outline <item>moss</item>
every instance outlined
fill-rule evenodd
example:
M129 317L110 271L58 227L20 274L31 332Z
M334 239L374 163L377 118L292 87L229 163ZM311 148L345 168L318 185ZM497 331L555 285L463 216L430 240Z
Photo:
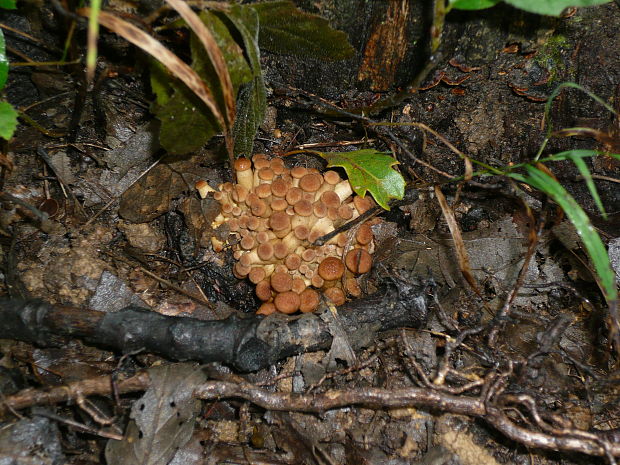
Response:
M551 35L540 47L534 59L536 63L548 70L550 74L550 78L549 82L554 82L561 77L563 77L567 67L564 57L566 51L570 49L571 45L565 35L561 34Z

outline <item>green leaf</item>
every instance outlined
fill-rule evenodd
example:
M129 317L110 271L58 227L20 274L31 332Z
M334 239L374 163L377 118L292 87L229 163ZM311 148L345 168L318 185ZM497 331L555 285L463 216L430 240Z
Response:
M239 45L232 36L230 31L223 21L217 15L206 11L199 14L200 18L213 35L224 57L235 93L238 91L241 85L251 80L253 76L250 66L244 57L243 51ZM221 84L216 72L200 41L194 33L191 36L192 67L213 91L220 108L225 108L225 104L221 88Z
M610 2L608 0L503 0L507 3L513 6L529 12L545 15L558 16L562 13L563 10L569 7L583 7L599 5Z
M404 195L405 181L401 174L392 167L400 162L385 153L379 152L373 149L365 149L349 152L316 152L328 162L328 167L343 167L347 174L352 188L355 193L363 198L369 191L377 203L386 210L390 210L388 203L390 199L402 199Z
M240 92L237 104L237 114L233 130L233 135L235 142L234 155L251 155L255 136L259 126L263 122L266 106L266 91L260 64L260 54L258 42L258 35L259 27L258 16L255 10L248 6L233 5L228 12L223 13L232 22L242 38L253 78Z
M17 121L18 113L10 103L4 101L0 101L0 137L1 137L7 140L11 139L14 133L17 126Z
M464 10L480 10L493 7L502 0L450 0L450 7L452 8Z
M151 87L156 96L156 102L152 110L161 122L159 138L163 148L174 154L184 154L197 150L216 134L221 129L210 111L188 88L171 76L161 64L153 60L151 64ZM199 17L211 31L224 56L235 91L253 78L251 69L244 57L243 51L224 22L212 12L202 12ZM206 84L211 88L219 104L223 107L223 99L219 80L202 45L193 33L190 40L192 67ZM184 22L177 25L183 26Z
M332 29L326 20L318 16L300 11L291 1L274 1L249 5L257 11L260 21L260 30L259 41L261 47L272 52L302 56L325 60L342 60L354 56L354 50L348 41L347 35L343 32Z
M0 29L0 90L4 88L8 76L9 64L8 58L6 55L6 50L4 34L2 29Z
M7 9L16 9L16 0L0 0L0 8Z
M615 282L615 274L612 269L606 249L601 239L584 211L575 200L558 181L542 171L532 166L526 166L527 176L514 173L509 173L510 177L520 182L524 182L534 187L547 195L560 206L574 226L582 240L587 253L591 260L608 304L612 305L618 298L618 294Z

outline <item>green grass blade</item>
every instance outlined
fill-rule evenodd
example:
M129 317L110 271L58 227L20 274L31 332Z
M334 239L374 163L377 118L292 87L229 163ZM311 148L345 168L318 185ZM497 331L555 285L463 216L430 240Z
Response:
M97 58L98 53L97 48L97 42L99 34L99 22L98 20L101 9L101 0L91 0L91 9L88 24L87 45L88 43L86 60L87 70L87 78L89 82L92 82L94 78Z
M601 213L604 219L607 219L607 214L605 210L599 195L596 188L594 181L590 172L585 162L582 158L575 156L569 156L569 158L575 165L579 171L585 182L587 187L590 192L597 207Z
M561 207L575 228L581 238L594 267L601 288L610 307L617 304L618 294L615 282L615 274L612 269L606 249L600 237L594 228L585 212L559 182L537 168L530 166L526 166L527 176L510 173L510 177L519 181L527 183L545 193Z
M4 88L8 75L9 67L9 63L8 58L6 54L5 40L4 35L2 30L0 28L0 90Z

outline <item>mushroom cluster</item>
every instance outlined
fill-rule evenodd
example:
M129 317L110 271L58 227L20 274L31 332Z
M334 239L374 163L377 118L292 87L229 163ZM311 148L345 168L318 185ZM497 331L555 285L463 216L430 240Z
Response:
M312 245L317 239L333 231L343 223L359 216L374 205L372 199L353 195L349 181L341 179L336 171L321 172L303 167L286 168L281 158L268 159L264 154L257 154L250 159L240 158L234 162L237 183L224 183L212 194L222 207L213 224L214 229L226 224L229 231L227 242L232 248L236 261L233 273L240 279L246 278L256 285L256 295L263 303L258 310L258 314L312 312L318 307L321 292L336 305L344 304L347 295L359 296L361 292L356 278L371 269L374 246L372 229L367 221L349 232L341 232L321 246ZM195 185L203 198L212 190L204 180ZM226 244L213 236L212 243L215 251L221 251Z

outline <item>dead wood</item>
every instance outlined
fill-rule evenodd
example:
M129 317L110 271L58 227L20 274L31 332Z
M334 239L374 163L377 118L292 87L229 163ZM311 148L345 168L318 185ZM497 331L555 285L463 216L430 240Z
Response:
M4 299L0 301L4 322L0 329L0 338L13 339L34 343L41 346L58 345L63 337L77 337L89 344L105 347L124 353L140 351L155 353L172 360L195 360L203 363L222 362L244 372L260 370L286 357L304 352L329 348L336 335L333 327L343 328L349 345L354 349L369 346L377 332L400 327L420 327L426 320L428 312L424 284L399 282L389 285L366 299L359 299L341 307L336 318L327 308L321 312L296 316L274 315L265 318L255 315L250 316L234 314L223 320L203 321L182 317L165 316L142 308L127 307L117 312L106 313L66 306L54 306L40 301ZM334 318L340 321L334 325Z

